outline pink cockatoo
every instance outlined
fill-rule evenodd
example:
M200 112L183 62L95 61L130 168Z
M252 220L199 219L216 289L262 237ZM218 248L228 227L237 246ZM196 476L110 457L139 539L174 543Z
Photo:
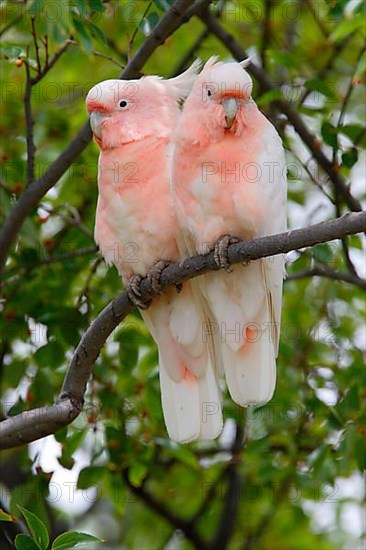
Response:
M169 152L172 134L180 114L180 100L188 95L201 63L195 62L186 72L175 78L164 80L156 76L147 76L137 80L107 80L96 85L88 93L86 103L95 140L100 149L98 182L99 194L96 216L95 239L107 263L116 265L134 302L139 306L139 280L150 273L151 281L158 288L158 276L166 262L179 260L177 244L177 224L170 194L169 171ZM154 300L149 308L141 313L158 346L160 379L164 417L169 436L175 441L186 442L197 438L210 439L217 437L222 428L220 395L215 376L213 353L208 340L202 337L202 329L205 321L203 311L187 282L179 294L172 288ZM158 268L154 273L154 265Z
M172 180L178 220L181 231L180 253L185 256L214 249L216 261L220 267L227 267L227 248L230 243L276 233L286 230L286 173L284 152L281 140L274 127L260 111L251 97L252 81L245 69L249 61L222 63L215 56L209 60L196 80L184 107L174 139L173 170ZM243 406L267 402L272 397L275 387L281 308L284 261L282 255L251 262L248 266L236 265L228 273L217 271L198 278L200 290L205 298L208 315L212 322L212 331L221 350L222 362L229 391L234 401Z

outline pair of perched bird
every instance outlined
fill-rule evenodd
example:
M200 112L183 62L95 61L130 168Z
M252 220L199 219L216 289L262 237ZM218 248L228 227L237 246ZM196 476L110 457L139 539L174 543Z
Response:
M159 290L159 275L166 264L199 253L215 250L215 259L220 267L228 268L227 249L232 242L281 232L286 229L286 176L284 154L281 140L272 124L261 114L252 98L252 81L245 69L249 61L223 63L212 57L199 74L200 62L196 61L186 72L167 81L157 76L145 76L138 80L106 80L93 87L85 100L95 140L100 149L98 182L99 190L95 229L95 238L107 263L116 265L134 302L140 306L139 283L142 277L149 276L154 288ZM223 428L219 376L224 372L229 391L234 401L242 406L264 403L271 398L275 387L284 264L282 255L232 267L230 275L221 269L185 283L179 294L174 287L155 298L149 308L140 311L158 346L160 379L164 417L169 436L179 442L217 437Z

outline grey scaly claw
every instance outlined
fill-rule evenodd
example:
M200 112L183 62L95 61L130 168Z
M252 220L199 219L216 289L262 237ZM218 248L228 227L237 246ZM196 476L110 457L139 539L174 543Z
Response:
M153 291L160 295L163 294L162 287L160 281L162 271L168 266L173 263L165 260L159 260L148 273L147 277L151 284ZM183 283L178 283L175 286L178 294L182 289Z
M160 281L162 271L169 265L172 263L164 260L160 260L155 263L151 270L148 272L147 277L151 285L154 292L160 295L162 294L162 287Z
M149 303L145 304L142 300L142 296L141 294L140 285L143 278L139 275L134 275L129 279L129 283L126 290L129 298L134 305L139 308L144 310L149 307Z
M228 247L232 244L238 243L239 239L235 237L228 235L224 235L217 240L214 246L214 260L218 267L224 269L228 272L233 272L229 265L228 256Z

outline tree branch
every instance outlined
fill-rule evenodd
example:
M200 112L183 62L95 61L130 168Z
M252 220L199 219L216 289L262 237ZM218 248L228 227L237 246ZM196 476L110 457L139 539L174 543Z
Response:
M187 538L197 550L205 550L207 547L206 543L196 531L191 521L188 521L178 516L169 509L163 505L161 501L155 499L143 486L137 487L131 483L128 477L128 471L123 471L123 477L127 485L132 492L152 510L167 521L168 521L173 528L181 530Z
M328 175L334 186L337 189L350 210L355 211L362 211L361 203L352 195L349 188L341 175L334 168L333 164L318 146L318 141L310 131L297 111L286 100L280 99L272 102L279 110L285 114L300 137L324 171ZM203 14L199 14L199 17L226 47L237 60L242 60L248 57L247 53L229 32L227 32L217 19L207 11ZM274 91L275 87L261 67L251 63L248 67L248 71L260 84L264 92Z
M351 273L338 272L325 266L323 267L316 267L306 270L296 271L291 273L287 276L285 281L291 281L298 280L311 277L322 277L344 282L355 285L362 289L366 289L366 280L363 279Z
M239 508L243 479L242 475L238 471L241 457L240 452L242 449L244 435L242 426L236 425L236 435L231 449L233 456L231 461L228 466L226 471L227 483L227 487L219 524L215 535L209 546L210 550L222 550L227 548L233 534Z
M26 133L27 155L27 166L26 185L30 186L34 179L36 147L35 146L33 134L33 128L34 122L32 113L31 100L32 80L30 74L30 69L28 59L25 65L26 73L26 83L24 97L23 97L25 113Z
M23 193L6 220L0 233L0 274L2 273L8 253L25 219L30 211L37 206L39 201L57 182L87 146L93 137L88 120L67 147L37 181L33 182ZM191 0L176 0L168 12L164 15L155 28L122 72L120 78L128 79L136 77L141 69L159 45L163 43L169 35L179 28L182 22L186 22L189 18L209 4L209 0L199 0L192 5Z
M47 57L46 59L46 63L42 70L40 66L37 76L33 77L31 80L32 85L36 85L40 80L42 80L55 64L60 57L65 53L69 46L74 44L73 40L69 39L65 43L60 49L56 51L56 52L49 62Z
M58 401L53 405L28 411L7 419L0 423L0 449L13 448L53 433L73 420L82 404L86 385L92 370L93 365L109 335L134 307L126 293L122 292L110 303L102 311L86 331L81 340L70 363ZM358 213L348 213L341 217L304 228L234 244L229 247L228 258L230 264L251 261L296 250L361 232L366 231L366 211ZM163 271L161 277L162 288L176 285L203 274L218 269L214 259L214 253L199 255L168 266ZM146 304L154 295L150 282L146 277L141 284L142 298Z

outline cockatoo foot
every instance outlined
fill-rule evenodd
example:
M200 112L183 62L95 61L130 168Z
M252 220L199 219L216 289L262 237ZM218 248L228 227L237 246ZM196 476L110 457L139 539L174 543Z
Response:
M152 269L148 272L147 277L151 284L153 291L160 295L163 294L162 287L160 281L162 271L168 266L173 263L166 260L160 260L156 262ZM181 292L183 284L179 283L175 285L177 293Z
M154 292L160 295L163 294L162 287L160 281L162 272L165 268L171 264L171 262L164 260L158 260L154 265L151 270L147 273L147 277L151 285Z
M129 283L126 290L129 298L134 305L139 308L145 310L148 308L151 302L150 301L147 303L143 302L140 287L141 282L143 278L139 275L134 275L129 279Z
M224 235L217 240L214 246L214 260L218 267L224 269L228 272L233 272L229 265L228 256L228 247L232 244L238 243L239 239L235 237L228 235Z

